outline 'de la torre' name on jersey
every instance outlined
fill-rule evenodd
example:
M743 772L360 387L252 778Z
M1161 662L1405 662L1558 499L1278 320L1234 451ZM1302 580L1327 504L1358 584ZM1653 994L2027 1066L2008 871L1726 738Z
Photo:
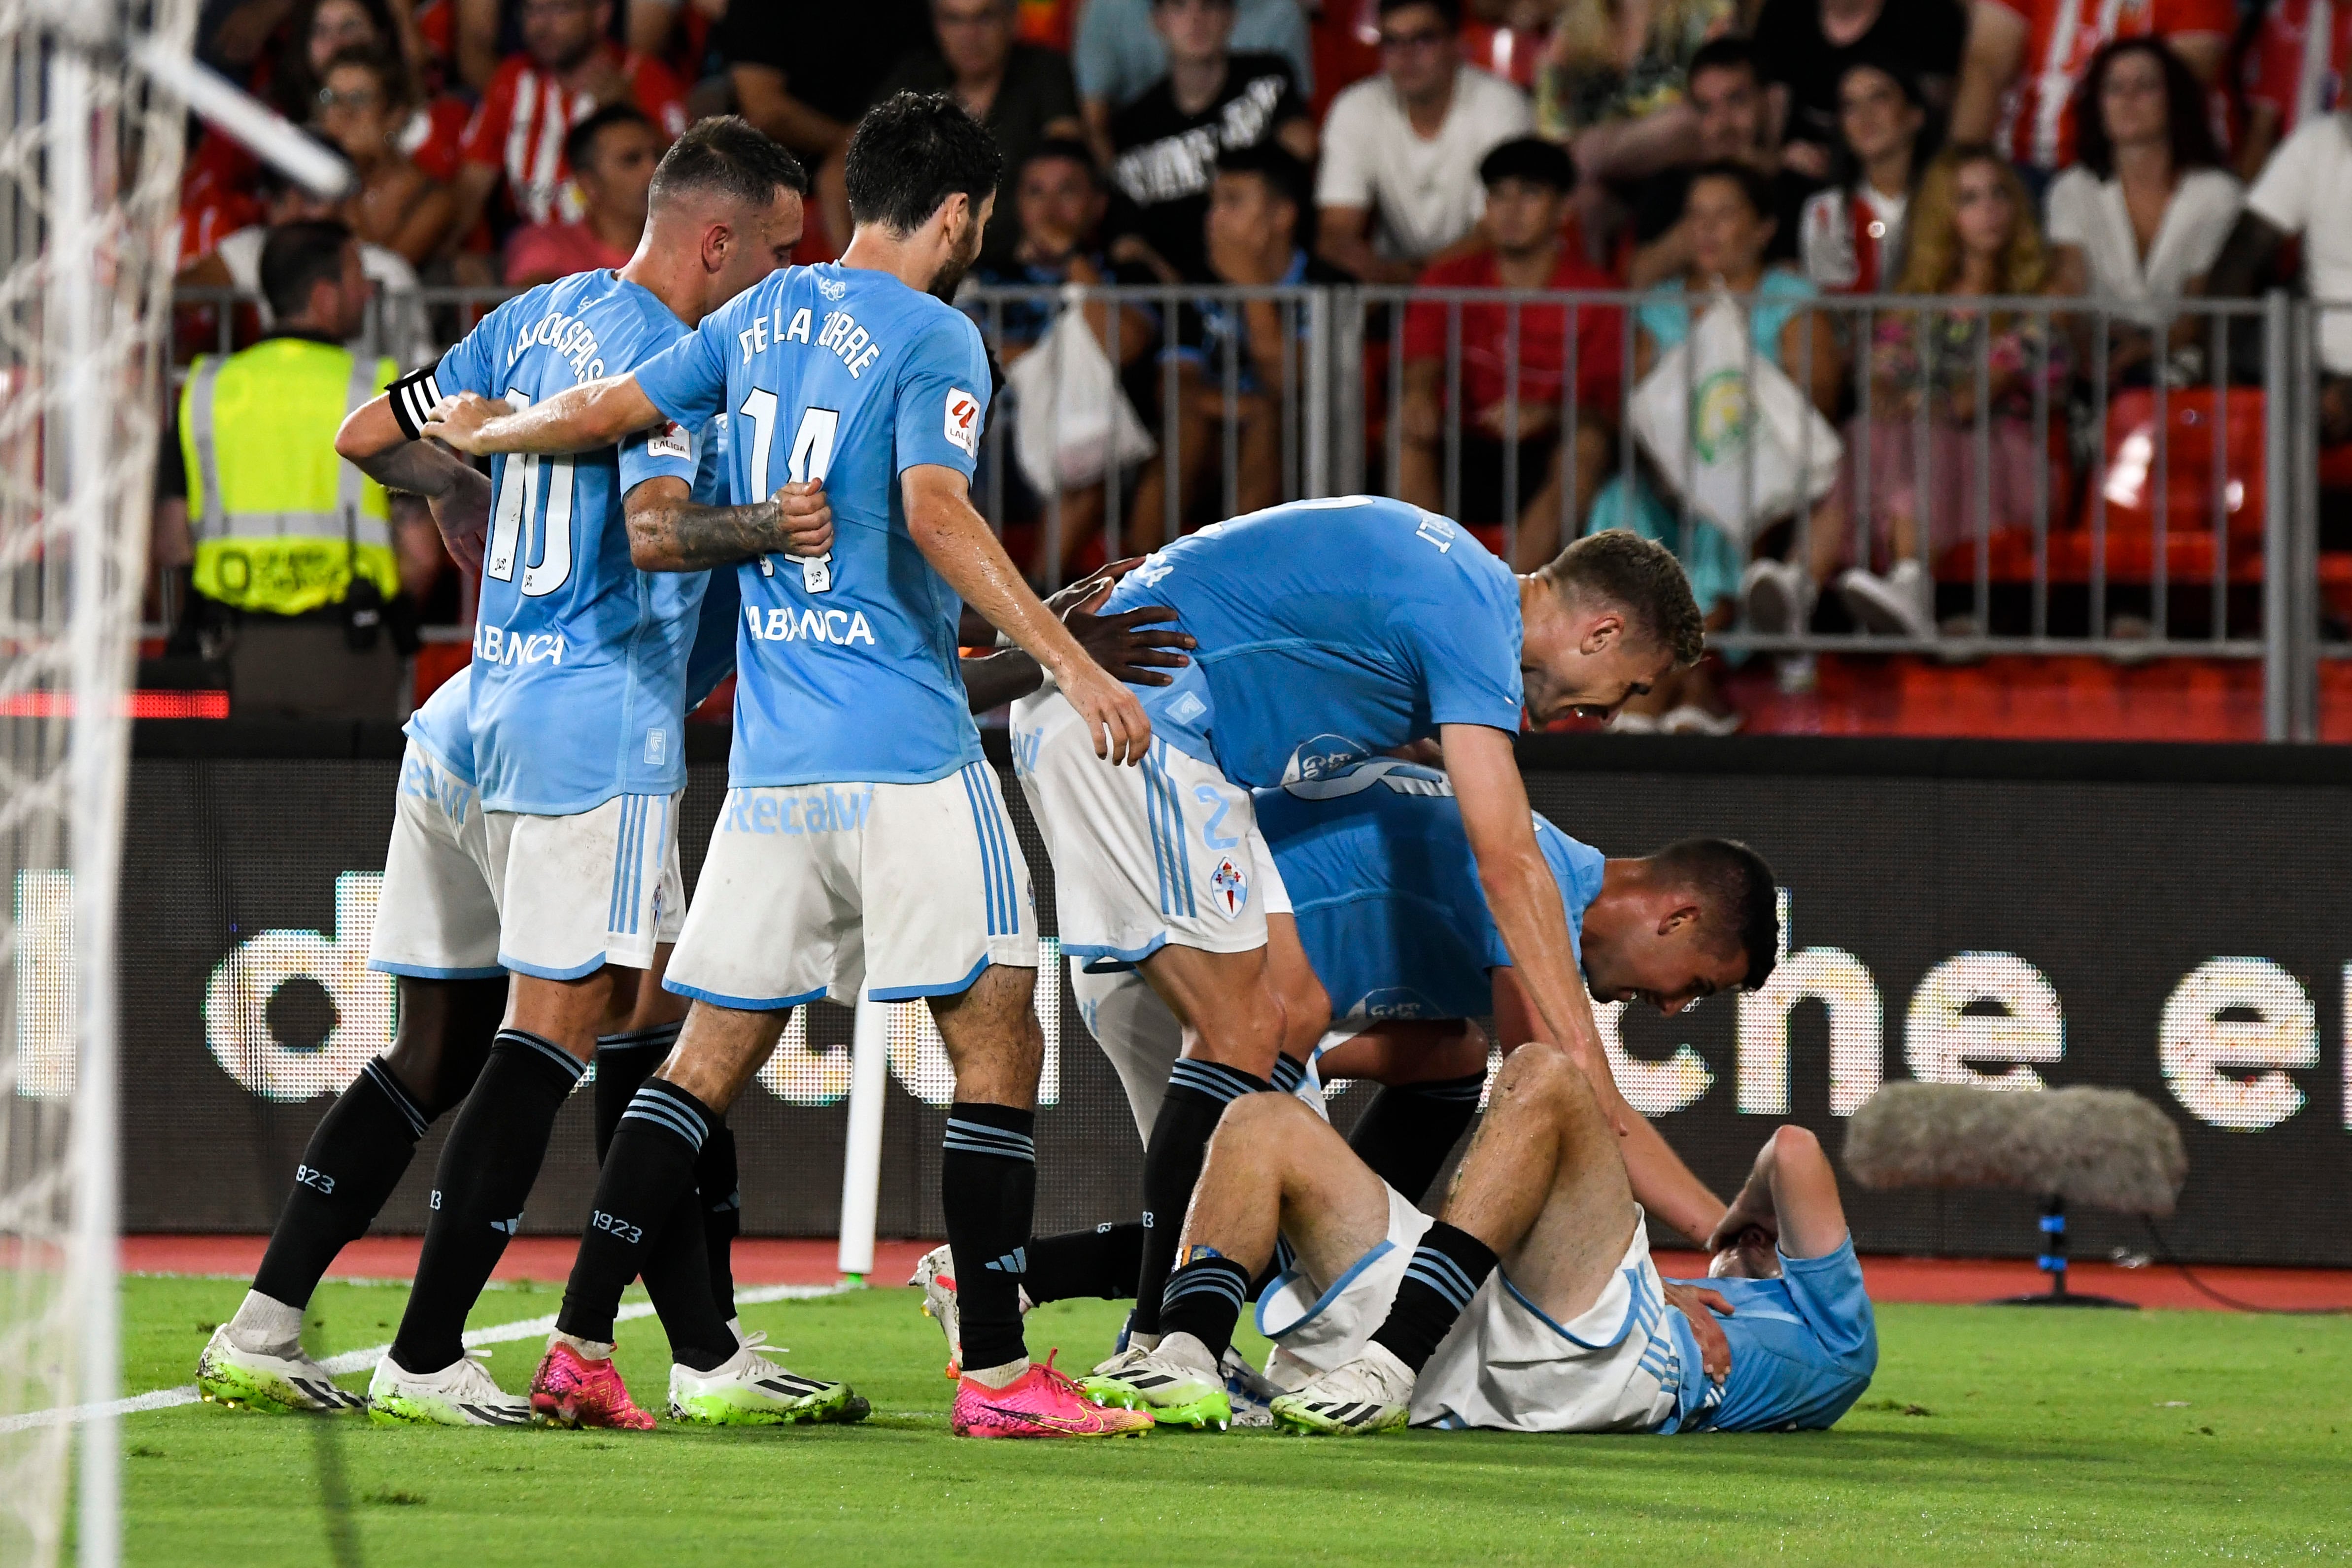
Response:
M922 783L943 777L981 756L956 658L957 595L923 554L907 521L903 478L911 468L944 468L968 484L976 464L992 379L977 327L950 305L884 272L828 263L777 271L705 320L694 332L635 371L639 387L662 414L690 428L723 410L730 418L730 494L737 506L765 502L789 481L822 482L835 520L831 551L814 559L779 553L747 562L737 574L741 595L731 780L739 788L827 783Z

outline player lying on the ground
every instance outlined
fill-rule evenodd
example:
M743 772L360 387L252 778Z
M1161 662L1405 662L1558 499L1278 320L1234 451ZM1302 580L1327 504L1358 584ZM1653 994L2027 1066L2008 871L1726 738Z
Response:
M1267 923L1267 888L1278 874L1255 825L1252 789L1317 779L1350 762L1434 736L1441 741L1467 843L1502 945L1547 1033L1589 1065L1613 1121L1637 1120L1611 1083L1553 877L1538 845L1513 747L1525 713L1542 724L1576 709L1606 713L1703 649L1703 624L1680 566L1663 548L1622 531L1580 539L1538 573L1517 578L1464 529L1399 501L1357 497L1289 503L1206 529L1157 552L1114 592L1109 606L1164 602L1199 645L1195 665L1171 686L1143 695L1157 742L1139 772L1094 768L1084 718L1050 689L1014 706L1013 754L1053 863L1064 951L1087 960L1132 963L1186 1026L1185 1058L1172 1068L1144 1154L1142 1251L1130 1345L1153 1343L1176 1228L1217 1115L1234 1097L1268 1088L1286 1038L1316 1038L1318 986L1294 936Z
M1503 1064L1488 1110L1435 1221L1379 1180L1311 1110L1288 1096L1238 1100L1223 1117L1189 1214L1162 1310L1163 1338L1147 1363L1151 1405L1215 1409L1227 1397L1220 1366L1251 1280L1284 1238L1298 1260L1259 1309L1260 1325L1279 1346L1268 1374L1292 1390L1272 1401L1276 1419L1308 1433L1375 1433L1411 1424L1538 1432L1781 1430L1830 1426L1865 1390L1876 1364L1875 1327L1828 1160L1812 1133L1790 1124L1773 1133L1708 1244L1718 1250L1714 1279L1666 1282L1658 1276L1616 1137L1584 1072L1558 1047L1530 1043Z
M1487 1069L1487 1041L1473 1018L1492 1014L1504 1051L1545 1036L1528 1005L1486 905L1451 786L1443 772L1378 757L1315 781L1256 793L1257 819L1280 879L1267 889L1269 926L1291 922L1335 1020L1306 1066L1286 1054L1274 1082L1283 1091L1342 1079L1383 1085L1357 1123L1349 1145L1383 1181L1419 1203L1475 1114ZM1747 847L1721 839L1686 839L1648 858L1607 859L1537 816L1536 834L1557 885L1588 987L1599 1001L1650 1004L1671 1016L1707 995L1763 984L1780 942L1771 869ZM1182 1037L1172 1015L1133 973L1088 973L1074 960L1072 980L1089 1028L1120 1075L1140 1129L1149 1129ZM1024 1293L1034 1303L1077 1296L1123 1297L1130 1293L1143 1236L1130 1222L1032 1241ZM1628 1126L1622 1150L1636 1193L1650 1213L1698 1243L1712 1234L1725 1206L1681 1162L1645 1119ZM936 1251L917 1270L929 1310L953 1335L953 1282ZM1115 1392L1122 1364L1116 1355L1085 1386L1098 1396Z
M301 1317L320 1280L341 1250L367 1231L403 1176L426 1128L470 1090L499 1026L509 986L498 957L497 900L490 887L467 714L471 670L459 670L412 716L369 967L395 974L397 1022L394 1049L366 1065L315 1127L252 1288L231 1320L216 1329L198 1360L197 1384L207 1398L270 1412L324 1411L365 1405L363 1397L341 1389L300 1345ZM1168 612L1148 607L1108 617L1092 614L1133 560L1110 565L1047 600L1087 652L1122 679L1142 685L1166 683L1190 639L1159 626ZM652 984L639 987L632 1028L598 1039L593 1127L600 1163L628 1101L674 1042L688 1000ZM720 1121L694 1170L712 1299L738 1337L730 1249L740 1222L734 1139ZM719 574L707 591L687 672L684 708L691 712L733 671L739 597L732 574ZM1037 689L1043 672L1025 653L1007 649L961 661L973 710L995 708ZM784 500L810 529L828 521L823 493L811 489ZM434 510L452 512L451 538L464 540L465 479L455 479ZM672 948L659 943L648 979L659 981ZM488 481L460 465L480 490L478 510L488 513ZM702 458L707 470L725 450L722 427Z
M733 420L730 507L650 507L630 520L640 563L684 572L737 561L744 602L730 792L666 985L696 998L676 1051L625 1113L534 1394L560 1417L643 1426L606 1358L618 1295L660 1236L704 1132L773 1047L792 1006L817 998L928 999L957 1079L940 1170L949 1244L966 1260L964 1324L972 1361L956 1394L954 1429L977 1436L1088 1436L1147 1428L1149 1418L1092 1407L1066 1375L1029 1362L1013 1276L984 1268L1027 1240L1034 1191L1034 1103L1044 1044L1031 1005L1036 961L1035 912L995 774L984 763L955 668L955 604L967 603L1045 667L1092 735L1093 765L1139 760L1150 732L1136 696L1097 666L1028 589L969 498L992 382L978 328L945 302L978 252L1002 162L990 136L949 96L901 94L871 110L854 132L844 162L855 228L842 261L779 273L634 375L596 384L517 413L470 399L444 409L435 430L467 450L565 452L672 418L692 425L725 410ZM774 559L766 513L780 473L824 483L839 525L830 554L797 563Z

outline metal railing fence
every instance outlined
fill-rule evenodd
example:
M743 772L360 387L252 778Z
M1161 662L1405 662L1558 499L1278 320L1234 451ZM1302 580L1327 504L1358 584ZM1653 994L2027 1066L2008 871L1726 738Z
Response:
M1700 340L1710 300L1661 292L1192 287L968 287L959 298L1007 373L983 444L974 499L1041 586L1054 587L1091 562L1151 550L1205 522L1286 500L1364 492L1401 496L1471 526L1524 571L1593 524L1596 504L1674 547L1717 620L1709 642L1734 656L1914 653L1959 659L2013 653L2261 659L2269 738L2315 738L2320 658L2352 658L2352 537L2322 552L2319 337L2323 317L2352 305L2303 300L2123 301L2043 297L1727 295L1745 331L1736 364L1701 345L1680 356L1682 385L1656 365L1673 342ZM397 353L400 337L450 342L511 289L439 288L371 310L366 340ZM1737 580L1759 555L1784 560L1802 574L1817 612L1770 636L1738 618ZM1842 609L1841 574L1857 566L1887 582L1907 560L1912 591L1929 584L1909 632L1870 631ZM225 350L249 336L251 301L226 289L182 292L180 350ZM1790 430L1790 398L1765 389L1777 375L1822 417L1794 420L1791 439L1758 438L1759 425ZM1628 411L1652 395L1648 440Z

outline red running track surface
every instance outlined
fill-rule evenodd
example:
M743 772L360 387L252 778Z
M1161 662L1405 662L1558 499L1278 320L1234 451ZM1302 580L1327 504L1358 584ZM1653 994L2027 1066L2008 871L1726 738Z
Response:
M1865 1279L1874 1300L1893 1303L1969 1303L2042 1290L2047 1281L2028 1260L1941 1259L1874 1256L1864 1258ZM249 1278L260 1261L267 1237L243 1235L141 1235L123 1238L122 1264L126 1271ZM2280 1309L2352 1308L2352 1270L2214 1267L2195 1270L2215 1290L2252 1304ZM734 1246L734 1273L741 1285L828 1284L838 1279L836 1243L827 1239L744 1238ZM2222 1310L2172 1268L2154 1264L2136 1270L2107 1263L2081 1262L2070 1272L2070 1288L2079 1292L2109 1295L2148 1307ZM413 1277L421 1242L417 1237L370 1237L344 1249L331 1276L403 1279ZM525 1237L509 1245L495 1275L502 1279L561 1280L568 1274L576 1242L563 1237ZM933 1241L879 1241L872 1279L877 1285L901 1284ZM1661 1251L1656 1257L1668 1277L1696 1277L1706 1270L1701 1254Z

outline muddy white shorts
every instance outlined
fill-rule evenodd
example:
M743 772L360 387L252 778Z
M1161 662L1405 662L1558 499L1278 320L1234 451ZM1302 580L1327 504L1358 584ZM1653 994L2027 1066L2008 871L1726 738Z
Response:
M1140 766L1115 765L1097 756L1084 721L1058 690L1049 688L1012 706L1013 750L1016 770L1054 863L1062 950L1094 965L1136 963L1169 943L1215 952L1246 952L1265 945L1266 912L1288 909L1270 852L1256 829L1250 790L1226 780L1219 769L1155 739Z
M674 992L740 1010L776 1009L824 998L853 1005L861 991L882 1002L960 994L989 965L1035 968L1038 936L1030 879L993 768L976 762L942 779L920 784L838 784L732 789L724 803L665 984Z
M1557 1323L1514 1289L1500 1267L1492 1271L1419 1377L1410 1411L1413 1425L1540 1432L1639 1432L1655 1430L1676 1415L1682 1355L1649 1247L1639 1209L1631 1242L1596 1303L1568 1323ZM1390 1188L1390 1224L1387 1237L1328 1285L1293 1267L1267 1290L1257 1307L1258 1326L1276 1344L1266 1375L1289 1389L1356 1357L1385 1321L1413 1251L1433 1220Z
M556 981L580 978L606 964L642 970L652 967L656 944L677 941L686 904L677 847L677 816L683 791L674 795L622 795L582 814L551 817L489 810L486 815L490 885L498 890L501 930L499 962L509 971Z
M468 979L501 977L499 905L492 892L485 822L477 790L411 738L403 756L393 831L370 948L370 969L425 979Z

